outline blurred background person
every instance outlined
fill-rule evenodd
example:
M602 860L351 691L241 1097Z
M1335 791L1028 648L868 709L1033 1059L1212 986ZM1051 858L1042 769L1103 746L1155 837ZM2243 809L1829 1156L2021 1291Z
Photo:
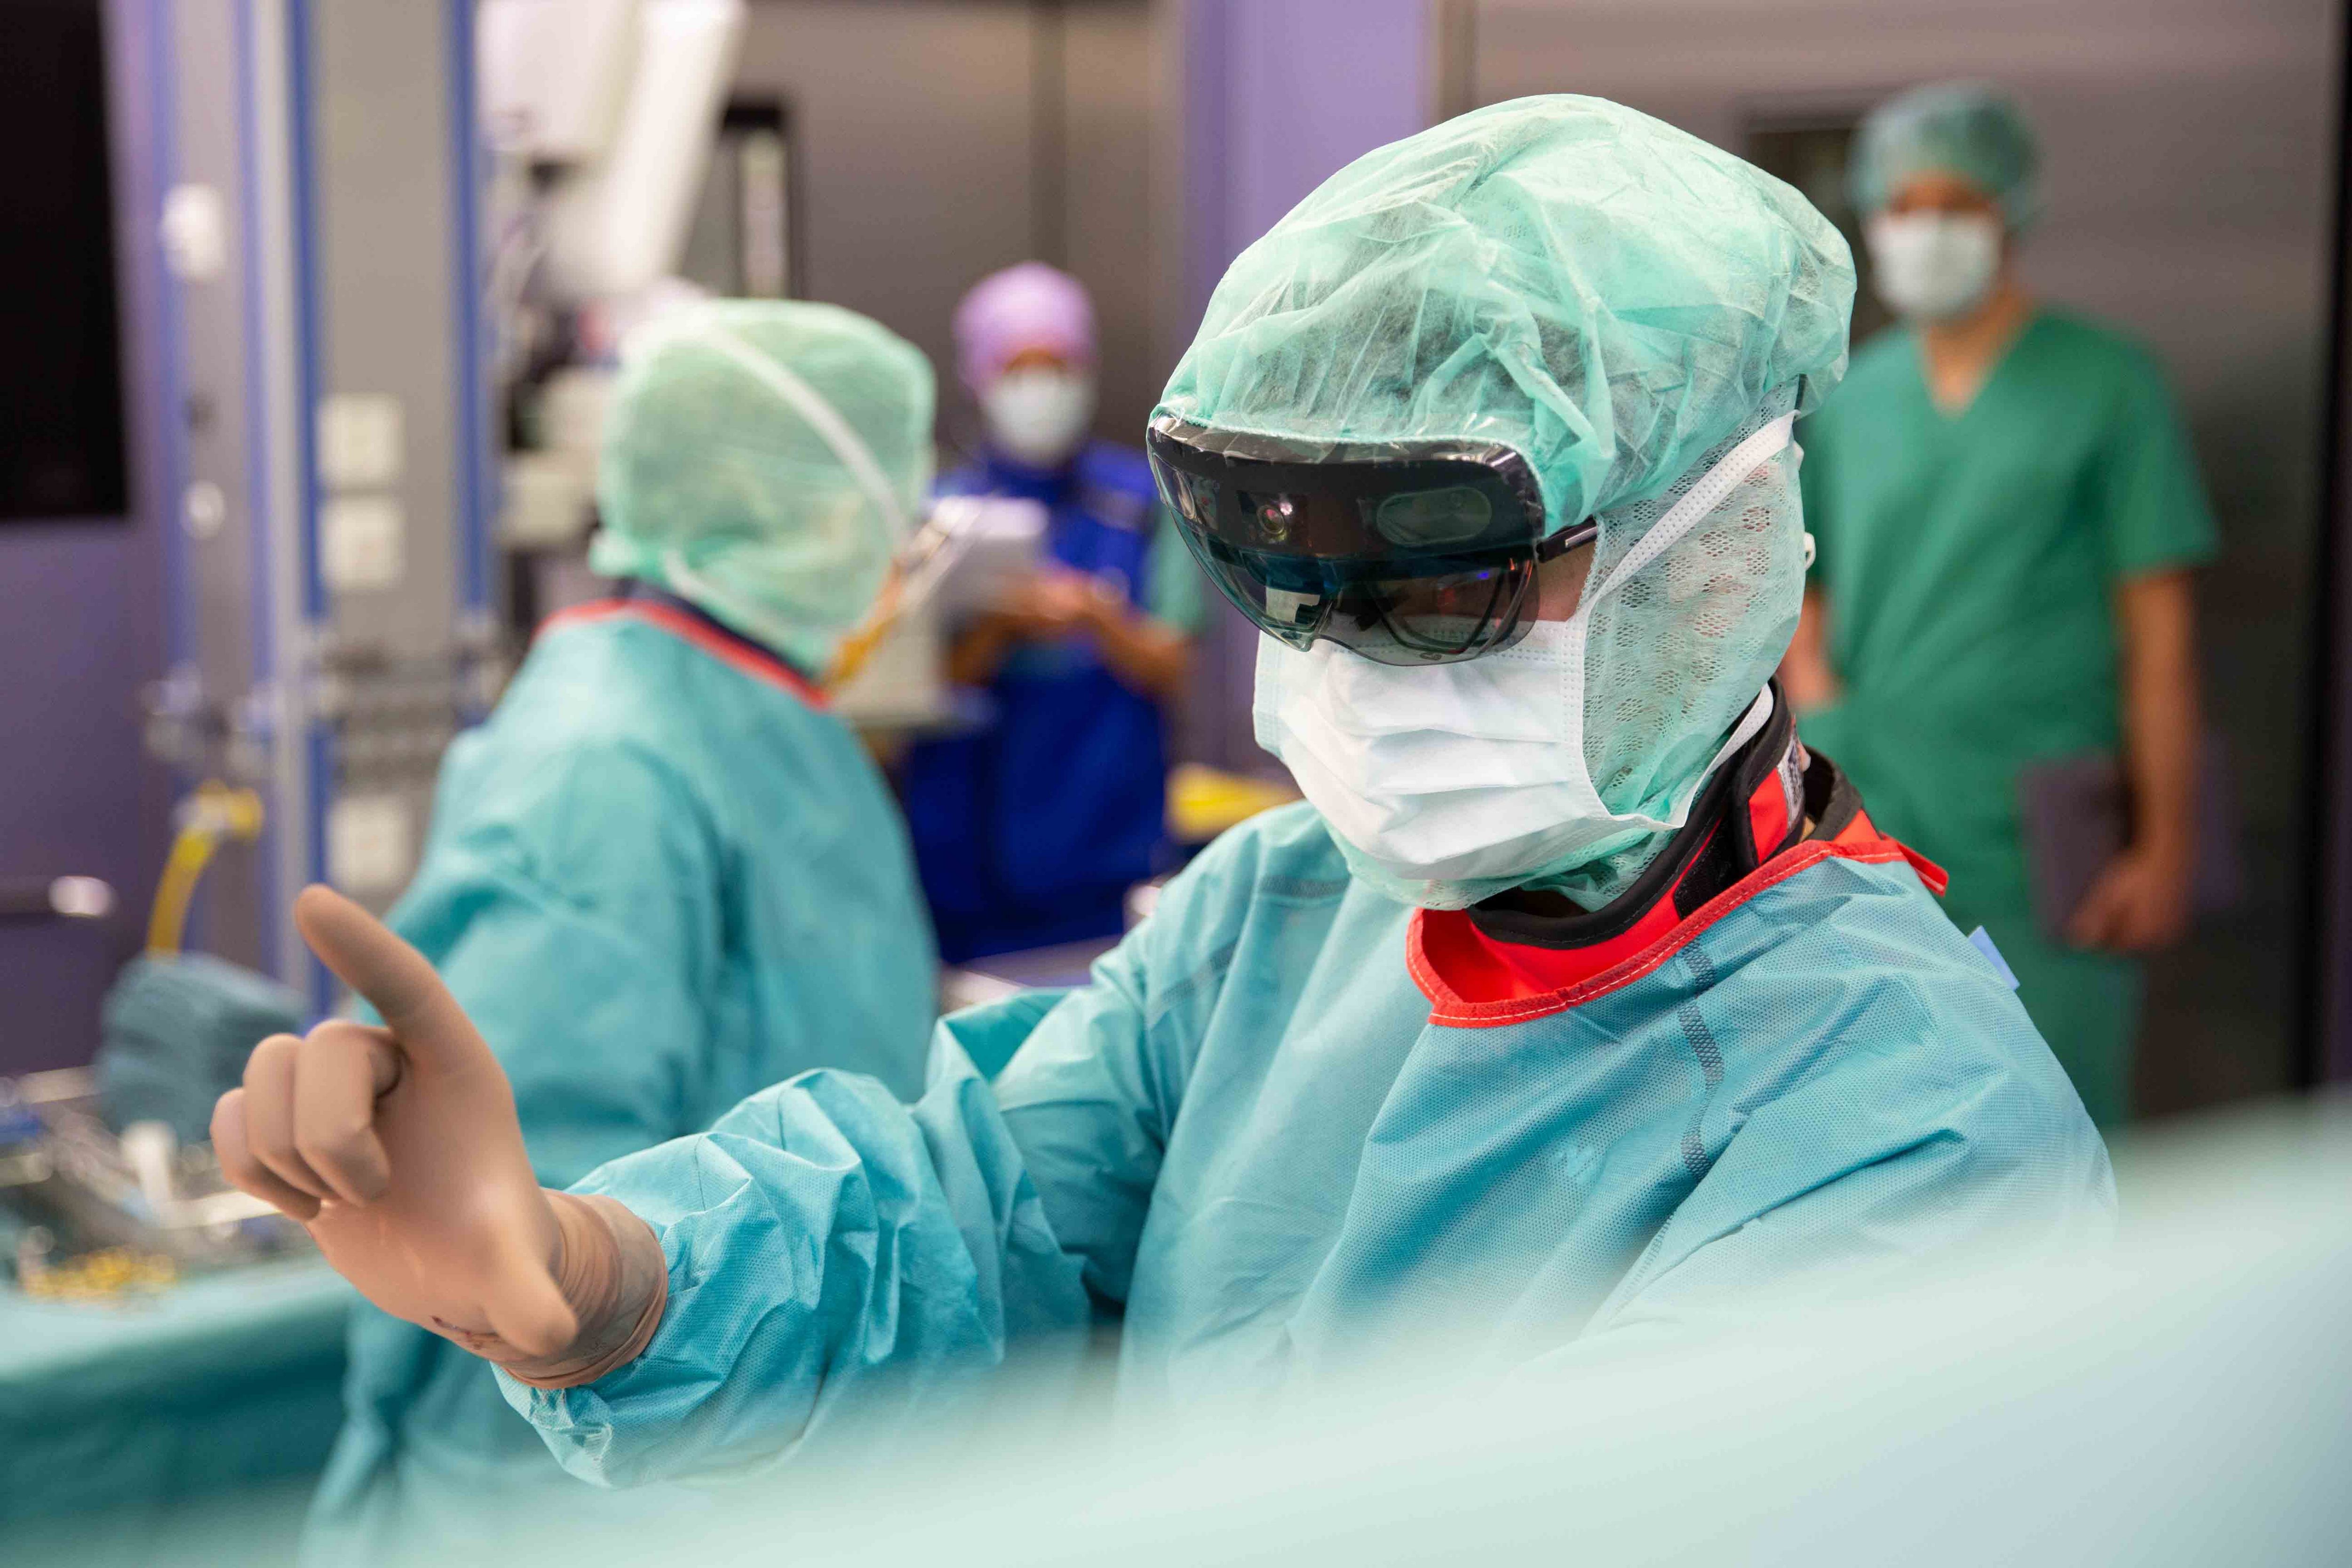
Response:
M1087 438L1095 405L1096 341L1092 303L1075 278L1030 261L984 278L963 300L954 318L960 375L979 404L985 442L980 458L945 477L943 493L1024 498L1048 510L1039 566L999 605L960 628L949 652L949 680L987 698L977 726L917 744L907 756L902 787L924 886L948 961L1117 934L1128 889L1153 875L1165 832L1168 711L1184 691L1203 611L1199 577L1160 510L1142 452Z
M883 586L894 539L919 504L929 477L933 374L919 352L872 321L827 304L740 301L691 307L652 326L626 355L601 465L594 566L624 580L618 594L551 621L488 722L449 748L422 870L388 919L442 969L506 1068L534 1167L549 1181L573 1181L604 1161L702 1128L744 1095L815 1066L845 1065L913 1094L920 1086L936 963L900 822L879 774L849 727L827 712L818 679ZM425 1556L448 1543L479 1543L529 1496L560 1488L567 1511L607 1502L562 1473L476 1360L430 1332L367 1309L354 1321L345 1426L315 1505L305 1554L323 1563Z
M1801 628L1785 673L1807 735L1850 769L1885 826L1942 864L1952 877L1947 908L1963 930L1984 925L2020 979L2019 994L2102 1127L2126 1118L2144 954L2179 940L2186 927L2195 857L2194 800L2200 727L2190 570L2215 554L2215 530L2173 398L2150 354L2117 331L2038 301L2019 278L2017 250L2038 213L2038 154L2032 132L2008 97L1986 85L1954 83L1918 87L1882 104L1860 127L1851 177L1882 297L1903 321L1856 353L1847 384L1801 430L1805 510L1820 548ZM2102 825L2053 799L2104 758L2120 759L2121 849L2051 908L2052 860L2098 838ZM2056 841L2028 842L2034 821L2054 823Z

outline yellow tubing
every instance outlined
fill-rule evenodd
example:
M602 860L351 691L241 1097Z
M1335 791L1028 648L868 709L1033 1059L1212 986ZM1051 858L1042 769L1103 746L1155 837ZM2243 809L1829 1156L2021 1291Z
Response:
M855 679L893 626L898 616L903 578L895 563L874 605L860 625L844 638L820 684L827 692L838 691Z
M265 816L259 795L251 789L234 789L216 781L205 781L183 805L179 814L182 824L168 854L151 912L148 938L148 952L160 955L176 954L182 948L187 917L197 884L221 842L230 838L249 841L258 837Z

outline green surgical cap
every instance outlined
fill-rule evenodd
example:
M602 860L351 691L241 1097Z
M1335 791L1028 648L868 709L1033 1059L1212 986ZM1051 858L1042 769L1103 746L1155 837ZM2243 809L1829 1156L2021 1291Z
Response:
M602 524L589 563L603 574L637 577L671 589L812 673L821 671L877 597L901 532L918 518L930 475L934 373L920 352L875 321L840 308L809 302L732 300L698 305L662 318L628 342L601 454L597 495Z
M1851 194L1856 208L1866 213L1883 207L1904 184L1923 173L1954 174L1975 184L2000 205L2011 231L2024 229L2039 215L2039 155L2033 133L2013 101L1999 89L1983 83L1952 82L1915 87L1882 103L1866 117L1858 132L1850 172Z
M1315 443L1457 440L1502 444L1524 457L1542 483L1549 531L1659 492L1786 390L1810 411L1843 376L1854 273L1846 242L1795 190L1716 147L1646 116L1600 99L1562 95L1523 99L1473 112L1363 156L1328 179L1232 263L1160 407L1197 425Z

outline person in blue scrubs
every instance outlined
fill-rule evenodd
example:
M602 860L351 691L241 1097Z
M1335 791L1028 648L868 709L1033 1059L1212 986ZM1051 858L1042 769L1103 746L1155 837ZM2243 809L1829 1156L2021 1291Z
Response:
M489 721L450 747L422 867L388 922L438 965L490 1043L509 1083L534 1170L563 1184L618 1155L700 1129L754 1089L820 1065L851 1068L916 1093L932 1017L935 962L902 827L880 774L818 686L838 644L879 593L896 535L920 500L929 468L931 375L920 353L872 321L826 305L740 303L700 308L663 322L626 357L602 458L595 563L620 580L614 595L551 620ZM313 1510L305 1552L320 1563L439 1557L567 1481L476 1360L425 1329L366 1308L352 1331L347 1422Z
M1122 1415L1153 1424L1325 1384L1402 1349L1444 1356L1464 1380L1715 1331L1762 1308L1870 1294L1980 1248L2020 1259L2095 1248L2112 1226L2114 1183L2097 1132L1994 963L1939 911L1936 868L1881 832L1835 763L1801 744L1771 676L1798 620L1806 556L1790 422L1842 374L1854 273L1843 241L1796 192L1716 148L1611 102L1563 95L1495 105L1367 155L1328 179L1232 265L1150 426L1155 475L1206 574L1262 632L1256 722L1307 796L1228 832L1183 871L1083 987L1025 994L944 1019L918 1100L856 1072L816 1070L762 1090L701 1134L616 1160L567 1193L544 1190L478 1093L487 1053L427 964L343 900L310 889L295 919L320 955L398 1021L383 1034L290 1039L295 1084L253 1078L215 1113L215 1140L233 1180L294 1214L370 1298L484 1354L568 1469L609 1486L853 1453L909 1428L934 1433L1078 1357L1097 1317L1121 1322L1116 1395Z
M1160 510L1142 453L1090 438L1096 353L1091 301L1075 279L1034 261L988 277L969 292L955 318L961 377L979 403L987 440L982 456L942 479L942 493L1023 498L1046 509L1044 561L1005 603L957 629L947 672L952 684L982 695L981 723L910 747L900 781L919 863L944 956L949 961L1118 934L1128 889L1157 874L1164 835L1167 717L1182 695L1203 610L1198 576Z

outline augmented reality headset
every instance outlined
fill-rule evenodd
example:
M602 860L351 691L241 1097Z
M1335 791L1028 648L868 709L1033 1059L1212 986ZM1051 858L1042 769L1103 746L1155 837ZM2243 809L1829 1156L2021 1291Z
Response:
M1589 519L1548 538L1540 488L1524 457L1504 446L1462 442L1327 446L1309 450L1289 440L1213 430L1162 414L1148 427L1147 448L1160 489L1195 558L1225 597L1262 630L1297 648L1327 637L1368 658L1394 666L1458 661L1508 647L1523 636L1534 606L1537 567L1596 538L1599 526Z

